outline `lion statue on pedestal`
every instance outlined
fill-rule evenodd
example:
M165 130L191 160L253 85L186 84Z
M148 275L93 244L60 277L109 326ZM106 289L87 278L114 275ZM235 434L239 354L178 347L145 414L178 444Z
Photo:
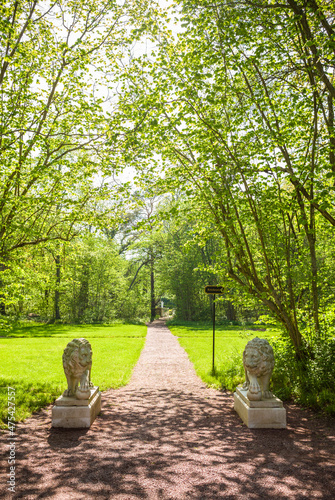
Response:
M272 347L267 340L256 337L252 340L248 342L243 353L243 362L245 374L245 381L242 387L244 389L248 389L247 396L250 400L255 400L268 399L273 397L272 393L269 390L269 386L270 380L274 366L274 356Z
M92 362L92 351L90 343L85 338L78 338L80 339L75 339L68 343L63 354L63 364L64 370L67 380L68 388L63 394L63 396L71 397L75 397L78 399L88 399L90 396L90 389L93 385L90 378ZM79 382L80 384L78 389Z

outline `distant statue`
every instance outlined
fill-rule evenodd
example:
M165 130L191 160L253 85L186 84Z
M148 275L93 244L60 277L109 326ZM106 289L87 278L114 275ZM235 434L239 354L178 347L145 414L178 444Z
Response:
M89 399L90 395L90 390L93 386L90 378L92 362L92 352L90 343L85 338L78 338L80 339L75 339L68 343L63 354L63 364L64 370L67 380L68 388L63 394L63 396L74 397L78 399Z
M256 337L252 340L248 342L243 353L243 362L245 374L245 381L242 388L244 389L248 389L247 396L250 400L257 401L263 399L268 399L273 397L269 389L270 380L274 366L274 360L273 349L267 340Z

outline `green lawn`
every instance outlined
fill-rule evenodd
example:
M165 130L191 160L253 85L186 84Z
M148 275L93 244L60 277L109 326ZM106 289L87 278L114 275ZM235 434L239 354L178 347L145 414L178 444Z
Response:
M244 381L244 374L242 360L242 354L246 344L250 340L256 337L265 338L271 343L271 339L279 336L279 330L272 327L248 326L217 325L215 333L215 373L212 372L212 359L213 329L211 323L180 322L174 321L170 321L168 326L172 333L177 336L180 344L186 351L190 360L193 364L198 375L207 385L217 388L226 388L229 390L235 390L236 386Z
M101 390L119 387L128 383L134 366L137 361L144 344L147 328L143 325L130 325L118 324L105 326L97 325L51 325L32 324L21 326L10 332L5 339L0 337L0 424L3 429L7 418L7 386L15 388L16 394L16 420L21 421L35 411L55 400L66 389L66 381L62 364L62 354L68 342L74 338L83 337L90 341L92 347L93 359L91 377L94 384L99 386Z

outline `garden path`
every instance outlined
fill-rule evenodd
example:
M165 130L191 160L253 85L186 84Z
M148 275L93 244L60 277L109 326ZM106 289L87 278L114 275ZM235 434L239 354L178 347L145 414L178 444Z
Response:
M206 388L197 376L185 352L162 321L156 321L149 326L146 343L128 386L104 392L102 412L89 430L64 430L51 428L51 407L35 415L19 426L19 437L17 443L17 498L32 499L114 499L121 500L150 499L270 499L335 498L334 469L334 420L312 418L314 414L288 404L288 428L283 430L260 429L252 430L245 427L233 410L233 399L231 394Z

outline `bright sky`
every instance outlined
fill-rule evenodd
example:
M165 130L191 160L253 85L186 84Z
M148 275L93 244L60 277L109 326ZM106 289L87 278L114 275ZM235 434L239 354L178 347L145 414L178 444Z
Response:
M151 41L147 40L142 43L143 44L137 43L134 49L134 55L139 56L145 53L149 54L148 53L156 47ZM121 182L132 182L134 178L136 172L134 168L130 167L125 167L124 171L115 178ZM182 29L181 26L172 19L171 20L168 26L175 38ZM172 7L173 3L171 0L158 0L158 4L164 9Z

